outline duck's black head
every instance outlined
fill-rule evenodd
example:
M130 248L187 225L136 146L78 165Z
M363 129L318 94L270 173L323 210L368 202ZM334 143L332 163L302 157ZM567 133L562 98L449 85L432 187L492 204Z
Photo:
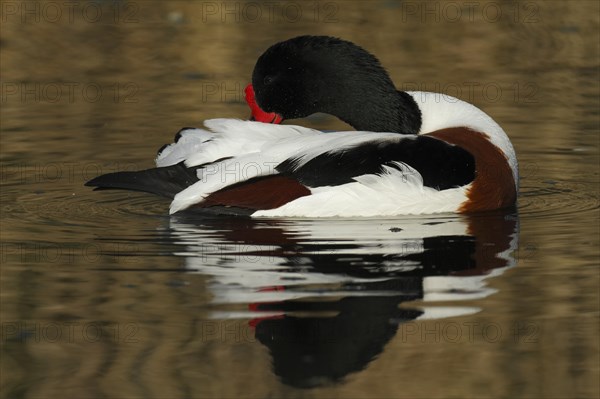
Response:
M301 36L272 45L258 60L254 69L251 86L246 89L247 100L252 109L254 119L264 122L277 123L284 119L292 119L304 117L317 112L323 112L336 116L358 130L414 134L419 131L421 124L421 115L418 107L410 95L396 90L392 81L375 56L353 43L336 38L325 36Z

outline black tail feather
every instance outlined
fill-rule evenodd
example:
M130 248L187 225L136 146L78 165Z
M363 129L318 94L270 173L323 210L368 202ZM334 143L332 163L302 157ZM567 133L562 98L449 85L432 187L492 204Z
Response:
M86 186L96 187L96 189L122 189L147 192L173 199L176 194L193 184L199 180L196 173L198 167L187 168L182 161L175 165L132 172L128 171L105 174L97 177L85 183Z

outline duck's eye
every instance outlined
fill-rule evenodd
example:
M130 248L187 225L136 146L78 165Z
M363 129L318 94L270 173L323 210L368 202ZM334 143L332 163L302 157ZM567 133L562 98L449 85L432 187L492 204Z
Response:
M274 77L272 75L268 75L264 77L263 82L264 85L269 85L274 81Z

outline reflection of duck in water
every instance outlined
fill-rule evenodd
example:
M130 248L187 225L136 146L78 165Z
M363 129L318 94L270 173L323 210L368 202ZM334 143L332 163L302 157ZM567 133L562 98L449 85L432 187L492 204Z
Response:
M248 317L258 340L269 348L273 357L274 371L288 385L308 387L338 380L348 374L362 369L381 352L388 341L396 334L399 324L417 319L456 316L477 312L477 307L458 306L446 307L430 305L436 301L466 300L484 297L494 292L485 286L485 279L492 275L497 275L515 264L512 252L518 243L516 214L495 213L464 217L451 216L426 219L421 218L389 220L366 219L344 220L259 220L239 218L191 219L172 218L170 236L186 249L178 253L185 256L187 269L212 276L210 287L214 303L227 305L240 304L250 308L248 312L215 312L214 318ZM422 305L411 307L398 305L411 301L424 301Z
M156 160L157 168L136 172L121 172L100 176L85 184L101 188L116 188L145 191L172 198L170 214L191 208L224 213L237 213L274 217L380 216L450 212L473 212L508 207L515 204L518 178L517 161L510 139L492 118L476 107L453 97L435 93L398 91L387 73L374 56L350 42L323 36L301 36L272 46L257 61L246 96L256 122L227 119L210 120L205 123L207 129L184 128L178 133L174 143L161 149ZM358 130L326 133L298 126L271 125L259 122L279 123L284 119L301 118L321 111L336 116Z

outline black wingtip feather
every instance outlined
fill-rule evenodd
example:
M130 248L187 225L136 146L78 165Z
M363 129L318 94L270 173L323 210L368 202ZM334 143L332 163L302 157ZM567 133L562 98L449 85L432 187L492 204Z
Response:
M182 162L175 165L132 172L132 171L111 173L99 176L85 183L86 186L96 187L96 189L121 189L146 192L169 198L173 198L176 194L198 181L196 173L196 167L188 168Z

